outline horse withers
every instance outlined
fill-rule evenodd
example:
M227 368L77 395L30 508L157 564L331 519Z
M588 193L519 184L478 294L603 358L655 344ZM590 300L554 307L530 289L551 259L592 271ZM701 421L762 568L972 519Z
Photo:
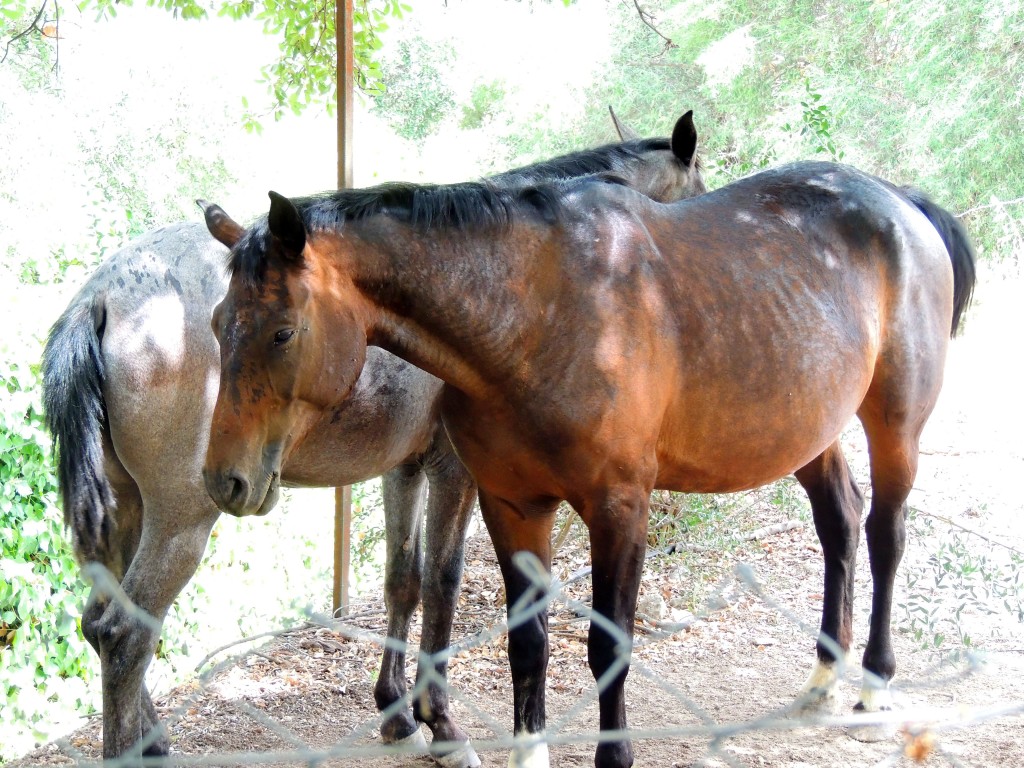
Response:
M360 376L369 345L382 346L445 381L440 416L457 452L478 483L480 504L503 574L509 610L534 587L512 559L528 551L550 570L550 535L559 501L567 500L590 528L594 611L605 619L589 628L589 664L598 681L601 738L594 758L599 768L623 768L633 763L624 692L652 489L724 493L757 487L793 472L808 494L826 565L819 659L803 696L825 701L836 684L836 656L851 649L854 564L864 501L841 450L839 434L856 414L869 444L872 495L866 530L874 590L859 709L876 712L890 707L889 683L896 669L889 631L893 583L905 543L905 503L916 475L919 436L940 392L948 344L974 288L974 256L965 232L951 215L924 197L843 165L814 162L768 170L693 199L661 205L605 177L505 190L486 184L387 187L292 200L271 192L270 213L248 229L222 224L212 232L232 249L230 286L212 321L221 345L221 380L204 472L208 489L221 507L241 515L263 510L281 467L310 428L345 404ZM544 691L548 654L546 612L510 624L508 645L517 739L510 766L547 766Z
M103 694L103 755L109 759L133 750L166 755L169 746L144 681L166 611L196 570L219 512L206 491L201 475L217 388L219 350L209 319L227 289L224 267L227 251L199 224L178 224L151 232L110 256L82 287L52 329L43 358L43 394L48 424L54 437L65 517L80 561L105 565L123 590L126 602L113 599L107 584L95 584L83 616L83 632L100 657ZM330 487L382 476L387 548L384 587L390 641L383 652L374 694L380 711L390 713L382 725L384 741L422 743L417 717L431 728L435 751L452 766L472 765L476 757L450 713L445 686L431 685L427 696L406 704L404 644L421 594L423 605L422 651L429 656L448 646L461 577L463 540L476 496L475 484L453 453L437 416L441 382L385 351L372 348L348 402L323 417L281 467L276 482L287 485ZM578 152L499 175L492 183L512 187L547 179L593 173L614 173L642 192L666 201L705 191L696 160L696 133L690 112L678 119L671 138L638 139L623 135L621 143ZM216 223L219 209L206 206L207 219ZM436 671L443 679L446 664L437 660Z

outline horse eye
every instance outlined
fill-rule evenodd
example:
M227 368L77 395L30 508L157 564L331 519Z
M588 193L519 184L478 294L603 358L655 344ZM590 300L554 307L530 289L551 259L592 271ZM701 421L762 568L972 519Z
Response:
M274 345L279 346L284 344L292 338L296 332L295 329L288 329L284 330L281 330L276 333L274 339Z

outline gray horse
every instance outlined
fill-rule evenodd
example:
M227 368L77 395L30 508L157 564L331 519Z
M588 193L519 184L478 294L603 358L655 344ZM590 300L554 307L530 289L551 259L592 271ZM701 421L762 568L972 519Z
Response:
M144 680L167 610L195 572L219 512L204 487L202 472L219 378L219 348L210 326L211 311L226 293L225 250L199 222L168 226L142 236L108 258L87 281L52 328L43 356L43 395L48 425L54 438L65 517L79 560L105 565L141 616L97 582L82 616L83 634L100 656L103 694L103 754L107 759L125 754L165 755L170 741L159 721ZM389 637L375 689L376 705L390 714L381 727L385 742L426 746L418 722L431 728L435 759L447 766L466 768L480 764L466 734L452 719L445 685L432 685L409 706L406 696L404 645L418 600L423 602L422 652L430 655L447 648L462 575L464 538L477 487L452 450L437 416L442 382L384 351L373 347L351 397L317 426L289 460L275 484L315 487L343 486L382 475L386 526L385 594ZM495 185L525 185L544 179L610 172L656 200L671 201L705 192L696 156L696 135L690 111L678 120L671 139L639 139L615 120L622 142L576 153L492 177ZM214 225L224 214L218 207L206 205L205 216ZM441 680L446 674L446 661L430 661Z

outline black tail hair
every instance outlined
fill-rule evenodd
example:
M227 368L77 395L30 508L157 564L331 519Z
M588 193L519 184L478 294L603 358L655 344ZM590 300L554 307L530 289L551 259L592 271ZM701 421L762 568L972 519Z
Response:
M81 562L107 562L115 497L104 468L103 437L106 415L103 394L104 364L100 347L105 320L105 313L101 298L96 297L77 301L67 308L51 329L42 357L43 397L46 424L52 436L60 492L63 503L65 525L70 528L75 551Z
M903 188L902 192L929 220L938 232L949 254L954 274L954 301L951 332L951 337L956 335L963 313L970 304L976 283L975 252L965 228L953 214L933 202L921 191L911 188Z

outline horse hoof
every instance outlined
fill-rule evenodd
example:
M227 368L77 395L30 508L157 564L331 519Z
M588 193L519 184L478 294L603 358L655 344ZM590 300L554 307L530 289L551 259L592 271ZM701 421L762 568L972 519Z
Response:
M465 741L462 746L451 752L443 754L432 754L433 759L443 768L479 768L481 762L477 754L469 741Z
M827 717L839 714L843 708L843 695L836 687L828 689L812 689L802 692L795 704L790 717Z
M514 749L510 755L508 764L509 768L549 768L550 763L549 759L548 746L546 742L537 742L527 747Z
M170 745L168 740L164 739L145 748L142 753L144 757L167 757L170 753Z
M890 740L896 736L897 730L894 724L872 724L861 726L850 726L847 731L849 737L859 742L866 743L875 743Z
M167 757L170 753L170 741L169 736L165 727L158 724L150 734L144 737L144 741L150 742L142 751L143 757Z
M891 713L898 707L893 693L888 686L878 687L866 685L862 690L860 699L854 707L854 715L860 714L882 716L887 713ZM883 722L881 723L866 723L862 725L851 725L848 729L848 735L855 740L866 743L874 743L891 739L896 735L897 727L894 722Z
M427 751L427 742L421 730L418 728L407 736L387 743L401 747L405 751L422 753Z

